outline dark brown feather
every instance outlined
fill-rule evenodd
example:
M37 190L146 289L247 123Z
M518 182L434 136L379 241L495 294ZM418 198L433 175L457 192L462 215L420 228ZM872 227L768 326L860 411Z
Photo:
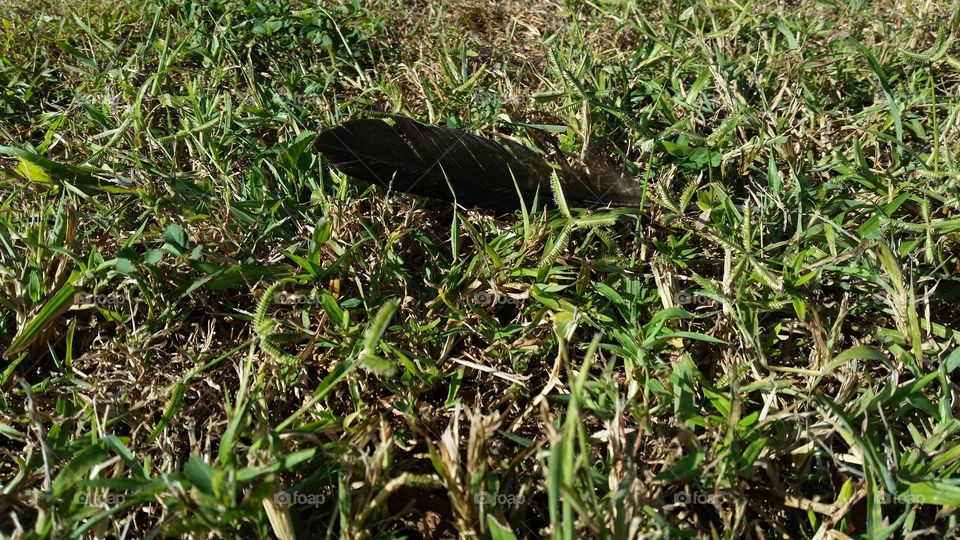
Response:
M554 168L539 154L519 144L507 142L503 144L459 130L423 124L405 117L391 116L386 118L352 120L320 133L316 148L337 168L350 176L394 190L458 203L464 206L484 208L499 212L509 212L519 209L521 197L528 206L539 191L541 201L551 205L550 178ZM640 189L632 179L614 175L593 176L568 170L557 170L568 205L576 207L635 206L640 204Z

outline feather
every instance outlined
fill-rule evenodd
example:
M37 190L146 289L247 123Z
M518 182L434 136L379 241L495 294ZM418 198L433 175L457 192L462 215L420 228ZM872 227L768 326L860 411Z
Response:
M423 124L401 116L352 120L322 132L317 138L316 147L337 169L350 176L393 190L457 203L466 207L478 207L504 213L519 210L521 197L528 206L539 192L541 201L551 204L550 177L556 171L568 203L574 207L639 206L641 199L641 191L635 180L616 174L592 175L569 168L555 169L542 155L519 144L511 142L500 143L459 130Z

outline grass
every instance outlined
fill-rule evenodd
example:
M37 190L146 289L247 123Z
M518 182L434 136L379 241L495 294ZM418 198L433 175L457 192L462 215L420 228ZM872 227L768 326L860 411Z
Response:
M960 302L960 44L960 7L944 2L716 2L508 1L287 3L270 1L0 1L0 342L4 360L0 381L0 532L13 537L492 537L938 538L957 533L960 502L958 397ZM384 111L528 142L549 137L572 156L626 170L645 187L649 205L617 214L538 209L503 218L373 189L340 175L311 150L317 131L345 120Z

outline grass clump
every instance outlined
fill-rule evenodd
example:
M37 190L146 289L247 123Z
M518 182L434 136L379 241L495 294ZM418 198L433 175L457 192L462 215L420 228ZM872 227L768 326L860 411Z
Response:
M322 6L272 1L8 2L0 12L0 343L3 355L0 425L3 534L22 537L297 536L363 537L940 537L956 531L960 494L957 408L960 101L959 7L943 3L850 2L740 3L480 2L332 2ZM550 145L591 166L625 170L644 186L648 205L596 214L534 207L505 219L384 192L344 178L311 150L317 131L347 119L383 112Z

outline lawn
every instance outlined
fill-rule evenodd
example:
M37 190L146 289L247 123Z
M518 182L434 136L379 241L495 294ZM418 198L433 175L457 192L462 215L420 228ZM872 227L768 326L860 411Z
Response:
M23 538L759 538L943 538L960 529L960 3L850 0L632 2L608 0L394 0L311 2L268 0L0 0L0 535ZM537 204L513 214L486 212L369 186L338 171L313 147L319 133L346 120L396 114L542 150L552 159L630 175L645 198L636 208L586 210Z

